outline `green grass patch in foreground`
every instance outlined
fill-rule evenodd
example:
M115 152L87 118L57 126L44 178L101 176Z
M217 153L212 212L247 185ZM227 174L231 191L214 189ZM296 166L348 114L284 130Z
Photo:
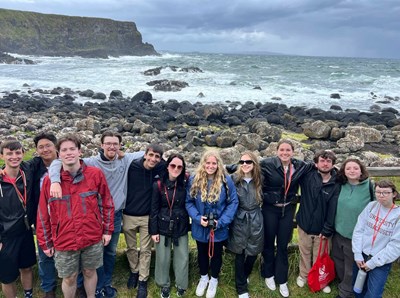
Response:
M129 290L126 287L126 282L129 275L129 267L125 252L126 244L122 233L120 239L118 246L118 252L113 279L113 286L118 289L118 297L136 297L137 289ZM289 255L289 283L290 297L321 297L332 298L338 296L337 285L337 280L331 284L332 292L327 294L321 292L313 294L309 290L307 286L303 288L298 288L295 281L298 274L299 252L295 247ZM234 255L225 251L223 258L223 265L219 279L219 283L216 298L228 298L237 297L235 288L234 267ZM250 277L249 290L251 298L272 297L281 297L278 289L273 292L267 289L263 279L260 275L260 259L258 259ZM196 297L195 292L199 276L197 262L197 254L195 246L195 242L191 239L190 244L189 288L184 297ZM400 265L396 262L393 266L385 287L384 297L400 297L400 284L397 279L400 274ZM155 284L154 277L154 255L153 253L152 263L149 282L148 281L149 298L160 297L160 288ZM37 273L37 266L34 267L34 297L41 297L40 282ZM61 288L61 280L59 280L57 292L58 297L62 297ZM176 289L172 286L171 297L176 297ZM174 286L172 266L171 267L171 285ZM296 241L297 237L297 232L295 231L293 239ZM21 297L22 291L19 285L19 291L18 296ZM0 297L4 297L1 292Z

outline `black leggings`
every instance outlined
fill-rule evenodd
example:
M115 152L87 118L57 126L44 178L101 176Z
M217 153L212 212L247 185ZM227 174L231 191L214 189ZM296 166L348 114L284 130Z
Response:
M210 267L211 267L211 277L218 278L222 265L223 242L214 242L214 252L213 256L210 261L208 254L209 247L209 243L200 242L196 240L198 253L198 264L201 275L207 275Z
M251 273L255 262L257 258L257 254L256 256L246 256L244 252L241 254L236 254L235 261L235 278L236 288L238 295L240 295L248 292L248 288L247 279Z

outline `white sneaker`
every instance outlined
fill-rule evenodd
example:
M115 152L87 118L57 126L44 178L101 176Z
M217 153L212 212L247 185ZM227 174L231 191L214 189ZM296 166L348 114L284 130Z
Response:
M249 294L248 293L244 293L242 294L241 294L237 297L242 298L249 298Z
M296 280L296 282L298 286L298 287L302 288L304 287L306 282L305 279L304 279L300 276L298 276Z
M209 282L208 275L206 278L202 277L200 279L196 289L196 296L201 297L204 295L206 289Z
M273 291L276 290L276 285L274 280L274 276L273 276L269 278L265 278L265 283L268 288Z
M208 289L207 288L206 298L214 298L216 294L218 283L218 279L212 278L211 278L209 282Z
M330 286L327 286L322 289L323 292L328 294L331 293L331 289Z
M287 283L283 283L285 284L280 284L279 287L280 294L284 297L289 297L289 290L287 286Z

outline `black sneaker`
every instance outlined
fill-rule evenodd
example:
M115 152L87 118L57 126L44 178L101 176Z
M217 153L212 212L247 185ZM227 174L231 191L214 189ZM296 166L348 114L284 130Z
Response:
M117 297L117 289L113 288L115 287L109 286L105 286L103 289L104 297L109 298L113 298Z
M147 298L147 281L139 281L138 284L137 298Z
M138 284L139 273L137 272L134 273L132 272L131 271L127 282L127 288L129 289L136 288Z
M177 296L180 297L184 296L184 295L186 291L186 290L181 288L177 288Z
M168 287L162 287L161 290L161 298L170 298L170 288Z

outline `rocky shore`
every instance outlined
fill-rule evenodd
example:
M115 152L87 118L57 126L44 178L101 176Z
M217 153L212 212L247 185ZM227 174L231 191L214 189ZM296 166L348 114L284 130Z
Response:
M379 112L360 112L356 110L341 111L333 109L326 111L317 108L289 107L280 103L228 102L221 104L204 104L199 101L193 104L187 101L179 102L175 100L161 101L154 100L151 93L143 91L131 97L123 97L121 91L113 90L108 96L103 93L90 90L72 90L68 88L56 88L52 90L33 89L24 84L23 91L6 92L0 93L0 129L1 139L10 136L18 138L29 148L33 147L32 137L41 130L53 131L59 136L65 133L74 133L80 136L84 144L84 156L90 156L97 152L100 134L105 130L112 129L123 134L125 148L129 151L143 150L149 142L157 142L162 144L166 152L176 150L183 154L190 168L196 166L204 149L208 147L218 147L225 163L233 163L238 161L241 152L247 149L259 152L261 157L274 155L276 142L283 137L293 139L297 145L296 156L302 159L310 160L317 149L330 149L337 153L339 163L350 155L359 157L369 166L400 166L400 123L399 112L392 108L384 108ZM98 102L88 101L83 104L75 103L78 96L91 98L108 97L108 101Z

